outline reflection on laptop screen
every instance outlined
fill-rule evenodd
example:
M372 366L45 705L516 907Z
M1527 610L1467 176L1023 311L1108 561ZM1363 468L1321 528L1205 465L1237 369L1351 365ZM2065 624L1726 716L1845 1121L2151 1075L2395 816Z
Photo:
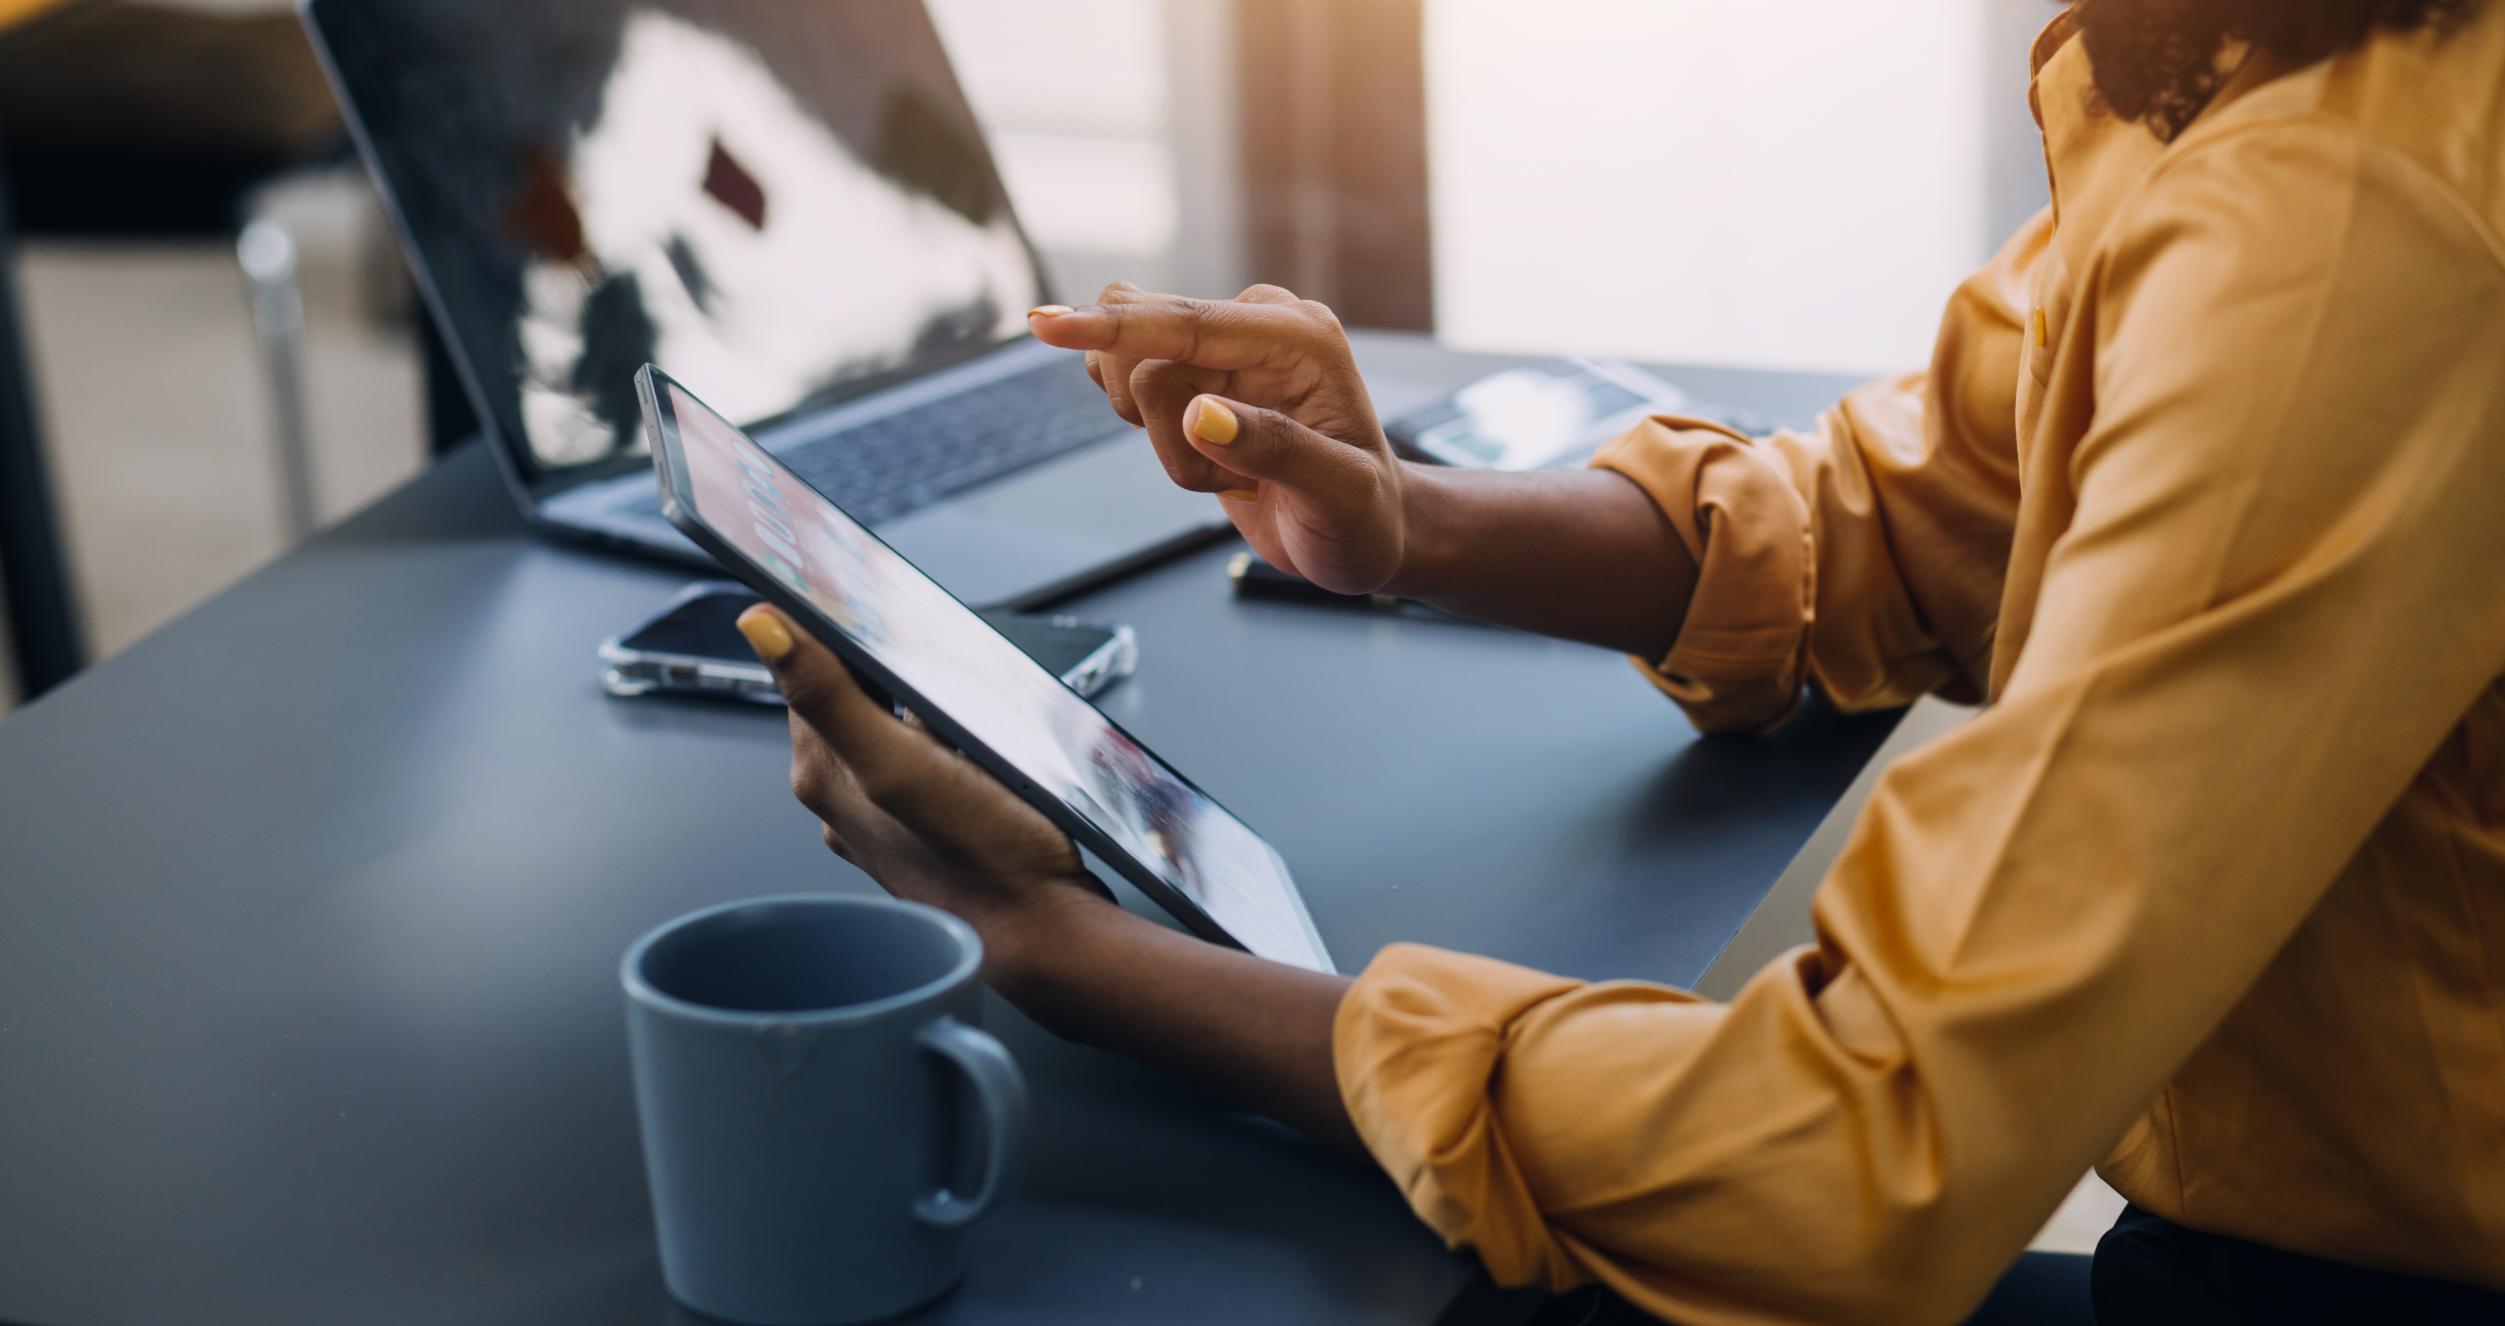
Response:
M372 153L484 396L491 424L518 447L527 473L595 463L641 448L632 374L648 361L705 382L717 408L750 423L779 418L886 373L967 354L1019 334L1042 288L1034 261L921 0L315 0L314 14Z

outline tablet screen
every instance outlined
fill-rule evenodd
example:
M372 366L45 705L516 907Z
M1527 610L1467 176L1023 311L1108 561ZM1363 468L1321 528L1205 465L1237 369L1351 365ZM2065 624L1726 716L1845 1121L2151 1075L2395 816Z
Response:
M933 581L674 382L654 376L675 425L691 516L824 615L854 644L1000 759L1015 768L1255 954L1297 966L1332 970L1279 857L1258 835L1129 736Z

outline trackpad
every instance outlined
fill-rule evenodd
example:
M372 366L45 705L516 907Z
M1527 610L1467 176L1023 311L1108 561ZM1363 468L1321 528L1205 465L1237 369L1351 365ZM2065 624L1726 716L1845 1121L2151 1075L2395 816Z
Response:
M978 606L1013 604L1047 595L1186 540L1226 522L1215 497L1177 489L1165 475L1144 437L1127 435L879 527L878 534L960 598Z

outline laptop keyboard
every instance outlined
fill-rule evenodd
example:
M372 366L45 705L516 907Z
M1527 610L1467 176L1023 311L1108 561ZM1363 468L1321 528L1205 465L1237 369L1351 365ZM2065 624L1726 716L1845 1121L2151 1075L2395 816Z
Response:
M927 405L794 446L779 455L798 474L865 525L891 520L1107 436L1117 424L1101 391L1073 363L1050 363Z

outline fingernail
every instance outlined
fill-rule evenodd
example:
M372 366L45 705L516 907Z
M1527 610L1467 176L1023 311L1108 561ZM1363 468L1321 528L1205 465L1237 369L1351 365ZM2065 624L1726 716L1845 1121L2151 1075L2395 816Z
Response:
M1027 315L1030 319L1042 318L1047 319L1062 317L1075 311L1069 306L1054 304L1048 304L1032 308Z
M1258 489L1243 489L1226 491L1219 494L1220 498L1247 503L1258 501L1260 495Z
M1195 399L1191 408L1191 417L1187 422L1187 430L1199 440L1215 445L1228 445L1235 441L1239 432L1239 423L1233 412L1215 398L1203 395Z
M737 627L761 660L769 664L777 662L793 649L794 641L778 614L761 604L745 612L737 621Z

